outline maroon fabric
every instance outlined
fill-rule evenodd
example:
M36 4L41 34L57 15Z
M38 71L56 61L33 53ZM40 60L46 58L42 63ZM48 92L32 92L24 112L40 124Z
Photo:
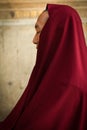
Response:
M40 41L37 53L36 63L35 65L28 84L22 96L15 107L6 119L1 123L0 124L0 130L87 130L87 50L83 32L81 19L80 18L77 12L72 8L66 5L62 5L48 4L47 7L49 14L49 18L41 33L40 37Z

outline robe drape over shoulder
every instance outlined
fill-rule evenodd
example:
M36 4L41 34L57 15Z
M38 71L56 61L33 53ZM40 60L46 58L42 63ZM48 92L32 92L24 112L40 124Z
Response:
M66 5L48 4L46 9L47 9L49 14L49 18L42 31L40 36L40 40L37 52L36 62L30 78L27 86L23 94L11 112L3 122L0 122L0 130L87 130L87 49L83 31L82 24L80 17L76 11L76 10L71 7Z

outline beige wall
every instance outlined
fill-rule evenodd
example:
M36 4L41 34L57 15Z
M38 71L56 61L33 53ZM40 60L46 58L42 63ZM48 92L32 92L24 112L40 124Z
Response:
M0 117L1 119L5 117L3 116L6 116L18 99L19 97L22 93L27 84L30 74L35 62L36 53L36 49L35 45L33 45L32 41L34 33L34 28L33 28L35 20L33 19L29 20L13 20L15 21L9 20L8 22L6 21L5 20L4 25L0 26Z
M49 3L61 3L70 5L74 7L79 13L83 21L84 33L87 39L87 1L81 0L48 0L41 1L35 0L29 1L31 0L4 0L0 0L0 120L4 119L14 106L17 101L25 89L29 79L30 74L35 63L36 53L36 47L32 43L33 36L35 32L34 28L34 24L38 15L39 15L41 11L45 8L46 4L46 2Z

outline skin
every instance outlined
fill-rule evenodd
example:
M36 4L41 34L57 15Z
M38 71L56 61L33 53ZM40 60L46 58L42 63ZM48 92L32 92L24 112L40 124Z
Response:
M45 11L41 13L36 22L35 27L36 33L33 39L33 43L37 45L37 49L38 49L39 41L41 32L49 17L48 11Z

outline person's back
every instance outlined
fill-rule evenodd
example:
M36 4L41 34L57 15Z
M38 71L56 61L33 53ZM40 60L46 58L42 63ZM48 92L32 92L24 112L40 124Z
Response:
M87 50L83 32L81 20L77 12L71 7L64 5L48 4L45 12L42 13L38 19L35 26L36 30L36 34L33 40L34 43L38 45L37 50L37 55L36 62L27 87L19 101L13 110L10 114L0 125L0 130L86 130L87 128L87 78L86 80L87 74ZM46 15L42 14L45 13Z

